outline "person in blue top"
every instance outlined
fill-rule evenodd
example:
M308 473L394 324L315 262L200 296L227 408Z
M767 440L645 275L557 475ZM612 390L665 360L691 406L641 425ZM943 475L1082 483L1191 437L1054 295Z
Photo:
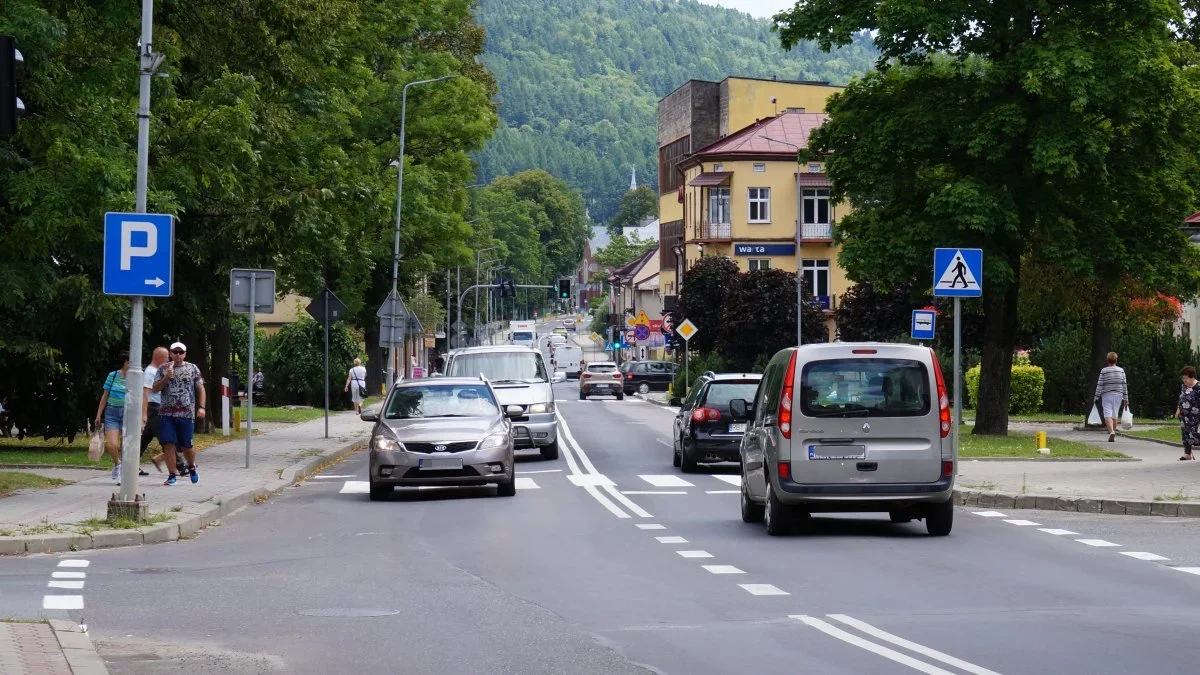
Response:
M120 450L126 392L125 377L129 366L128 353L123 351L118 355L118 360L122 364L118 370L111 371L106 377L96 415L95 424L98 428L102 426L105 439L105 447L114 464L111 474L113 479L119 481L121 458Z

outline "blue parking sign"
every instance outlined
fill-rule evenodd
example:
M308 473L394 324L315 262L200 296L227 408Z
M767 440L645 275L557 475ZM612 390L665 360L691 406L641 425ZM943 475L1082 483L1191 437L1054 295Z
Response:
M104 224L103 274L102 290L106 295L169 297L173 292L174 219L170 214L116 213L105 213Z

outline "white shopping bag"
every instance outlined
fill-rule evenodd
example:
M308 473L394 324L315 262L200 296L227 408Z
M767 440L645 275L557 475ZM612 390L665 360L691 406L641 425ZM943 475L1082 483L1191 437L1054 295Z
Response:
M1120 428L1127 431L1133 429L1133 416L1131 411L1127 406L1120 417Z
M1097 405L1090 406L1090 412L1087 421L1087 425L1097 426L1101 425L1102 422Z

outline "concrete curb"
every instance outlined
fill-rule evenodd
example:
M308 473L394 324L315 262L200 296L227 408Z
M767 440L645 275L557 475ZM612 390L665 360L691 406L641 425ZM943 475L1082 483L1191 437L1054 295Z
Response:
M1035 462L1039 463L1058 462L1139 462L1144 460L1130 457L1120 458L1101 458L1097 457L1093 458L1083 457L1040 457L959 457L960 463L965 462L983 461L984 462Z
M1117 435L1125 438L1129 438L1135 440L1145 441L1178 448L1182 449L1184 445L1180 442L1175 442L1158 439L1139 436L1134 435L1128 432L1121 431L1117 431Z
M51 619L49 623L71 670L74 675L108 675L109 671L93 645L88 634L75 623L63 620Z
M0 470L21 469L62 469L85 470L110 471L110 467L96 466L71 465L53 464L0 464Z
M645 397L640 394L635 393L631 395L641 400L655 405L663 407L670 408L678 408L679 406L672 405L668 402L664 401L660 401L650 398Z
M112 530L97 530L89 534L63 532L0 537L0 556L33 553L59 553L92 549L132 546L170 542L195 536L200 530L246 506L264 501L286 488L296 484L366 446L368 439L359 439L337 450L291 465L282 471L280 484L272 487L258 487L247 490L238 490L216 495L209 503L186 506L171 521L136 529Z
M1003 509L1026 509L1139 516L1200 517L1200 502L1184 502L1097 498L1018 494L956 489L952 492L955 505Z

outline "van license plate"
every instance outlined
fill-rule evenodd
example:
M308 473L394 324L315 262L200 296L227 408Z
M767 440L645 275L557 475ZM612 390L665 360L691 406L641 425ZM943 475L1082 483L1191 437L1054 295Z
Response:
M865 449L865 445L808 445L808 458L811 460L841 460L864 459L866 455Z
M732 423L728 425L728 433L744 433L746 429L746 423Z
M418 459L418 468L424 470L463 469L462 458L434 458L430 459Z

